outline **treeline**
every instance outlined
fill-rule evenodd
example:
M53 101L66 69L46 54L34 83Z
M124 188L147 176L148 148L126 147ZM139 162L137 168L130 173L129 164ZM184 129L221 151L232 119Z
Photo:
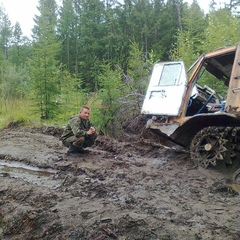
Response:
M3 7L0 8L0 76L1 105L0 116L19 109L19 104L24 102L25 112L29 111L44 120L50 119L65 120L72 112L77 112L81 104L90 104L94 110L94 118L98 127L104 131L116 123L116 117L120 125L124 118L139 111L153 63L158 61L177 60L183 59L188 66L202 53L224 46L237 44L240 39L238 8L240 4L240 0L230 0L229 3L219 9L215 9L216 3L212 0L209 13L205 15L196 0L190 5L181 0L126 0L122 1L112 0L63 0L62 5L58 6L55 0L39 0L38 6L39 14L34 17L35 24L32 33L33 38L29 39L22 34L21 26L17 22L13 27Z

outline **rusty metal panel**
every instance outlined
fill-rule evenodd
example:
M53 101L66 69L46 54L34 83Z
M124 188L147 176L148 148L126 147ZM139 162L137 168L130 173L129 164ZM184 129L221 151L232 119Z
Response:
M206 58L210 58L221 55L231 52L236 51L236 47L237 48L239 47L235 45L234 46L223 48L218 49L212 52L208 53L207 52L204 56L204 58L208 59Z
M225 110L228 111L235 111L239 112L240 110L240 46L237 46L237 48L234 62L232 70L231 78L230 79L228 92L226 102Z

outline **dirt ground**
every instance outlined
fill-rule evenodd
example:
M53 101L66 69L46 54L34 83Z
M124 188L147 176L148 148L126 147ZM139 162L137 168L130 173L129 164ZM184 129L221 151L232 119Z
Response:
M240 195L226 186L226 180L231 177L233 169L220 166L216 168L206 169L196 167L191 161L188 153L175 145L158 143L150 139L144 139L137 136L132 136L126 141L118 141L105 136L99 136L95 145L91 148L89 153L78 156L67 156L67 150L59 140L60 130L54 127L40 128L17 128L0 130L0 240L7 240L46 239L53 240L106 240L110 239L125 240L151 240L155 239L164 240L207 240L240 240Z

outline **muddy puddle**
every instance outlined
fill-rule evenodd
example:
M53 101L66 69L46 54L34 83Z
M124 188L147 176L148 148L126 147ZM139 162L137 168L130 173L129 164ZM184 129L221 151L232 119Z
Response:
M15 161L0 160L0 174L3 176L8 176L12 178L15 178L20 179L26 182L35 184L43 186L50 188L56 188L61 185L59 180L53 178L56 173L56 171L52 169L43 169L36 167L31 166L26 164Z
M226 186L226 180L232 176L233 169L228 169L224 171L222 167L211 169L196 168L189 160L189 155L177 150L167 148L153 144L153 141L121 142L101 135L90 153L80 157L66 156L67 149L61 145L57 136L42 134L37 129L28 129L4 130L0 131L0 239L5 240L16 239L23 240L39 239L50 240L54 239L69 240L117 240L154 240L158 239L185 240L203 240L207 239L230 240L240 240L239 195L229 190Z

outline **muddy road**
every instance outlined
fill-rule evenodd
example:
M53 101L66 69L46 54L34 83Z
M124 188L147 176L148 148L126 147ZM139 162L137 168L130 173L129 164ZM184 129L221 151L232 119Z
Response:
M119 141L100 135L89 153L76 157L66 155L67 150L59 140L59 130L54 128L39 129L29 128L13 128L0 131L1 136L0 149L0 240L7 240L46 239L53 240L106 240L110 239L127 240L151 240L155 239L164 240L207 240L240 240L240 199L239 194L226 186L226 181L234 170L230 168L225 170L222 166L212 169L204 169L195 167L191 162L188 153L175 146L157 144L150 140L134 137L129 141Z

